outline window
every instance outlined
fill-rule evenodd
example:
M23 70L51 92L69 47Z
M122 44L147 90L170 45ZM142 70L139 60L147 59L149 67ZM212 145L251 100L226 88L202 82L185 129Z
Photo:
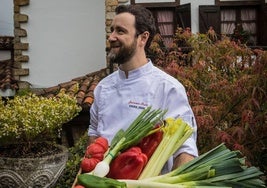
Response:
M215 0L215 5L203 5L199 6L199 33L206 33L209 27L209 26L213 26L214 29L219 36L225 35L231 37L235 40L242 39L248 46L255 47L259 47L267 49L267 37L266 33L267 27L267 4L262 2L258 0L252 1L225 1Z
M174 35L177 28L178 27L185 29L188 27L191 28L191 15L190 4L183 4L185 5L180 5L161 7L147 7L153 14L155 18L159 34L160 33L166 47L168 47L172 44L173 40L173 35Z
M174 33L176 28L176 24L174 19L175 9L173 8L162 8L164 9L156 8L152 8L154 9L150 9L154 16L158 31L156 31L160 33L166 47L168 47L172 44L173 38Z
M150 10L153 14L155 19L158 32L161 36L163 40L165 46L168 47L172 44L173 40L173 37L178 27L185 29L188 27L191 28L191 7L190 3L184 4L185 5L180 5L180 0L174 0L166 2L160 1L149 1L145 0L143 1L131 0L131 4L139 4L145 7Z
M256 7L239 7L223 8L222 6L221 11L221 34L223 34L231 37L236 40L241 40L242 43L246 43L249 45L253 45L253 46L257 44L257 13L256 15L257 10Z

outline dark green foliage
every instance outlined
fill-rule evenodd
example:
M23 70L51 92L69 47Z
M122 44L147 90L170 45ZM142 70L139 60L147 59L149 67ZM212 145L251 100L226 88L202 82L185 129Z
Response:
M87 131L77 142L73 147L69 148L69 158L67 162L66 166L55 187L56 188L70 188L72 185L75 179L80 167L80 163L82 158L84 155L87 144L88 138Z

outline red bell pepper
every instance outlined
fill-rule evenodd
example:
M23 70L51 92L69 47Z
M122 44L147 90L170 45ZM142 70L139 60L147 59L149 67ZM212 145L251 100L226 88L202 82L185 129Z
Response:
M104 151L107 151L109 146L108 145L108 140L106 138L102 137L99 137L95 139L94 143L97 144L101 145L103 147Z
M86 158L86 157L82 159L80 166L82 170L83 173L87 173L92 171L100 160L95 158Z
M100 160L103 160L105 152L105 150L103 150L102 146L101 146L97 144L94 143L90 144L87 148L85 153L85 157L90 158L96 158Z
M98 137L97 139L86 148L85 157L88 158L96 158L100 160L101 161L103 160L105 152L108 150L108 143L107 139L106 139L103 137Z
M133 179L137 180L140 175L148 160L146 155L142 153L141 149L140 148L135 146L125 151L120 154L111 162L109 174L108 173L107 177L115 179Z
M89 145L86 149L84 157L81 162L80 166L82 170L82 172L91 172L99 162L103 160L105 152L108 150L108 140L103 137L98 137L94 142Z
M146 154L148 159L150 159L150 158L160 143L163 138L163 131L160 129L154 133L147 136L143 138L139 144L138 143L138 147L140 147L143 153Z

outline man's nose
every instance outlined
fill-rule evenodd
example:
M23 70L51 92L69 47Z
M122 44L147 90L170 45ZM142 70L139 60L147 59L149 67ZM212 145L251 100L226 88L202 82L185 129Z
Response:
M116 41L117 39L116 33L114 31L111 33L110 34L108 38L108 41Z

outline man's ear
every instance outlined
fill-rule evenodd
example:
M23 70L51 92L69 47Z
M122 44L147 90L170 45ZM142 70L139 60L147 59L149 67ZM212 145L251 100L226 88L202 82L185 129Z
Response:
M149 37L150 33L147 31L146 31L141 34L140 34L142 45L143 43L144 47Z

